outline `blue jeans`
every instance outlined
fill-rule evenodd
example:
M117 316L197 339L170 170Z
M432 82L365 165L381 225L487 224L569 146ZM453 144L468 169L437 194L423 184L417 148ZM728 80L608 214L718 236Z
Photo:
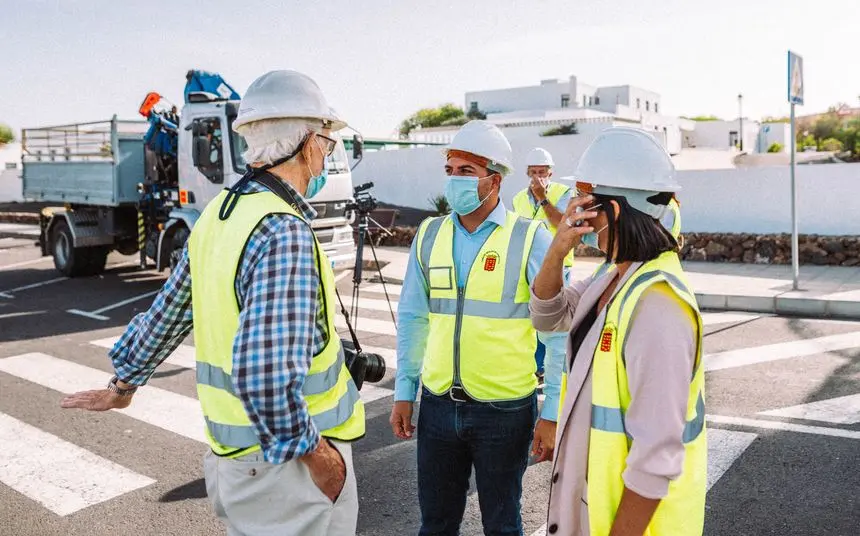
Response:
M455 402L446 397L435 396L424 389L421 400L417 428L418 491L422 522L420 536L458 535L465 508L471 470L474 465L479 503L485 536L523 535L521 511L522 479L527 466L530 447L537 415L537 394L519 400L489 403L469 402Z

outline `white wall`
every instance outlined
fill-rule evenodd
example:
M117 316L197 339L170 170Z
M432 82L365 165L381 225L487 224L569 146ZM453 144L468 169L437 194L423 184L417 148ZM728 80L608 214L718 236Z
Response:
M698 121L690 137L692 145L696 147L701 147L725 149L731 148L730 141L730 131L739 132L740 127L738 119L731 121ZM758 122L744 118L743 122L744 138L744 152L751 153L759 151L759 136L760 126ZM765 152L768 147L764 147Z
M546 80L537 86L466 92L464 102L465 110L469 111L471 103L476 101L480 110L485 113L508 112L522 110L545 109L556 109L561 107L561 94L570 94L570 108L575 106L575 93L572 89L569 81Z
M678 174L684 190L677 194L682 207L682 227L685 232L720 232L791 233L790 169L786 166L755 168L741 168L730 170L685 171ZM819 165L800 165L796 167L798 191L798 217L800 233L831 235L860 235L860 164L823 164Z
M21 171L21 143L12 143L0 146L0 202L22 201L22 182L20 177ZM7 164L17 166L13 169L7 169Z
M761 152L766 152L769 147L774 143L780 143L783 147L783 152L789 152L791 140L790 124L786 123L768 123L761 126L759 137L760 143L760 148Z
M677 172L684 190L677 194L682 206L682 225L685 232L791 233L790 187L789 170L786 166ZM860 235L860 164L797 165L799 225L800 232L828 235ZM364 161L353 171L355 184L373 180L375 187L371 192L383 202L430 210L429 198L443 193L447 178L443 171L444 161L440 147L384 152L365 153ZM592 138L586 136L573 135L543 138L540 145L551 152L556 163L554 179L572 175L578 158ZM502 199L510 208L512 196L527 185L524 162L525 156L532 146L513 141L515 172L503 180Z

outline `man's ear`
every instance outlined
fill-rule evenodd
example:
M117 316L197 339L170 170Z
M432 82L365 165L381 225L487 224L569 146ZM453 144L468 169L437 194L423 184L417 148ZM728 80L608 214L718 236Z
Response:
M305 139L304 144L301 151L301 155L306 163L310 163L312 158L313 152L315 133L311 131Z

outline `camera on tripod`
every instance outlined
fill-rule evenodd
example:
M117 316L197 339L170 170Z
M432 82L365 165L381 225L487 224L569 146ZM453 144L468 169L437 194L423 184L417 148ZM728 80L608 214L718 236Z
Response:
M355 212L359 215L367 215L378 207L378 202L376 198L367 191L374 186L374 182L369 182L356 186L353 193L354 200L347 203L345 210L348 212Z
M353 198L346 205L345 210L356 214L358 222L358 240L355 263L353 274L352 314L347 313L339 294L337 294L352 340L342 338L341 343L344 353L346 366L356 386L360 390L365 381L375 383L382 381L386 371L386 366L384 358L378 354L362 351L353 324L350 319L358 323L359 295L359 288L362 279L363 257L363 252L369 226L369 221L373 221L369 214L377 208L379 202L368 190L374 186L374 182L368 182L354 187ZM380 279L384 282L374 250L374 258ZM372 241L368 241L372 250L373 246ZM386 289L386 300L389 302ZM391 312L394 321L393 310Z

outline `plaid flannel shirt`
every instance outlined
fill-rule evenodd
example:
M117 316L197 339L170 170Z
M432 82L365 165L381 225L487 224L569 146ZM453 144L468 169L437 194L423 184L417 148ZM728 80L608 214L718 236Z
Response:
M235 289L241 303L238 329L233 348L233 389L243 404L260 440L266 461L282 463L312 451L317 447L320 436L308 412L301 390L313 356L322 350L325 340L326 321L321 303L322 297L315 261L313 235L308 225L291 215L279 214L265 217L251 234L237 272ZM144 385L156 369L185 338L193 328L191 275L186 244L179 262L148 311L135 316L109 354L120 380L135 385ZM310 222L317 213L297 194L301 214ZM251 181L242 192L264 191L265 187Z

